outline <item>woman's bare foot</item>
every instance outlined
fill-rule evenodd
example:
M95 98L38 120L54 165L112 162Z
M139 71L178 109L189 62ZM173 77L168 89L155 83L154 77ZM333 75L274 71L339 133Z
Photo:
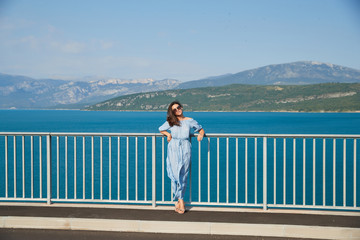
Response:
M179 206L179 202L178 200L175 204L175 212L178 212Z
M180 214L184 214L185 212L185 207L184 200L180 199L180 201L179 199L175 207L176 208L175 211Z

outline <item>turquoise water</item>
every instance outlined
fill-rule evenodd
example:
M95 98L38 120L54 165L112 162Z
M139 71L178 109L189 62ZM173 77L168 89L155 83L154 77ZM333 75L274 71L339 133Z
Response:
M165 121L166 112L100 112L78 111L0 110L0 132L69 132L156 133L159 126ZM204 128L207 133L255 133L278 134L360 134L360 113L247 113L213 112L190 112L185 115L196 119ZM103 152L103 172L100 173L100 155L99 151L100 139L95 137L94 174L95 178L94 187L95 200L100 198L100 174L107 179L111 168L112 177L111 198L116 199L119 192L117 184L119 166L117 162L117 138L112 139L112 156L113 160L109 169L108 151ZM254 176L255 172L254 159L255 143L254 139L249 139L248 192L248 202L253 203L257 194L258 202L262 202L262 139L258 139L257 145L258 165L256 171L258 176L256 194ZM199 166L202 173L200 179L202 186L206 186L201 191L201 198L206 201L208 180L207 171L208 166L206 150L202 150L201 165L198 161L198 143L193 145L193 165L192 196L195 201L199 200L198 178ZM293 160L292 139L287 141L286 167L289 172L286 177L286 202L291 204L294 200L292 195L293 185L292 178ZM316 167L316 204L322 204L322 141L317 140ZM210 201L216 201L216 176L217 172L216 141L212 141L210 147L211 156L210 163ZM245 202L245 172L244 139L239 139L239 202ZM144 184L144 150L144 139L139 137L138 168L138 199L145 199ZM302 139L297 144L296 168L301 170L296 176L296 203L302 204L302 187L303 181L302 158ZM277 182L278 188L276 192L277 202L281 204L283 193L283 179L281 178L283 169L283 148L282 139L277 144ZM332 151L331 147L333 143L328 140L325 142L330 162L326 164L326 189L326 205L332 205ZM336 161L340 164L336 170L340 177L336 181L337 196L336 205L344 205L342 196L344 192L342 180L342 141L338 141L336 145L337 151ZM74 184L73 151L74 139L69 137L68 144L68 193L68 198L74 198L75 194ZM134 139L130 139L129 168L129 199L135 199L135 162ZM87 159L85 165L85 198L91 198L91 160L90 138L86 138L85 154ZM66 194L65 190L65 158L64 154L65 142L64 138L60 137L59 145L60 151L59 197L64 198ZM17 153L16 167L17 171L17 196L22 196L22 160L21 137L16 137ZM31 188L29 179L30 173L30 138L25 136L25 196L30 196ZM82 138L77 138L77 168L76 173L80 179L77 184L76 194L81 198L83 186L82 175ZM13 138L9 138L8 145L9 169L9 196L14 196ZM273 152L269 151L268 159L268 202L272 203L274 196L273 190L274 166ZM353 161L348 161L346 167L348 184L346 190L347 200L346 205L353 205ZM306 161L306 177L308 186L306 190L306 204L312 204L312 161ZM39 182L39 139L34 137L34 182ZM120 168L120 176L126 176L126 138L120 138L121 153ZM220 162L219 171L224 177L226 170L226 164L225 139L220 139ZM157 142L157 189L161 189L161 173L162 169L161 158L161 138ZM0 182L5 182L4 137L0 137ZM231 150L229 161L229 180L233 183L235 176L235 153ZM226 201L226 178L220 176L220 202ZM126 190L127 184L125 180L120 180L120 199L126 199ZM151 179L151 151L149 151L147 158L147 178L149 184ZM306 146L307 152L305 158L312 159L312 141L306 140ZM105 181L103 185L103 199L109 199L109 182ZM229 202L235 202L235 189L233 185L229 187ZM53 175L53 187L52 196L57 198L57 176ZM347 156L353 156L353 141L348 141ZM34 184L34 197L40 197L39 184ZM46 179L46 163L42 162L42 178ZM4 197L5 191L3 184L0 185L0 197ZM108 149L109 139L103 139L103 148ZM357 143L357 161L359 166L360 143ZM147 199L151 198L151 183L147 188ZM230 138L229 147L234 150L235 140ZM165 173L165 188L169 189L170 183ZM52 161L52 168L54 173L57 168L56 161ZM170 192L166 191L164 200L170 200ZM147 149L151 149L151 139L147 139ZM207 141L202 141L202 149L207 149ZM269 138L268 147L272 148L274 141ZM162 199L162 192L158 190L157 199ZM52 147L56 149L55 137L52 142ZM55 150L52 154L53 159L57 158ZM357 198L360 206L360 189ZM46 190L46 184L44 180L42 188ZM46 148L41 154L46 157ZM358 176L356 185L360 187L359 180ZM44 137L41 145L46 144Z
M26 110L0 110L0 132L9 132L13 131L18 132L130 132L149 133L158 132L158 128L166 119L166 112L103 112L81 111ZM228 112L185 112L186 116L194 118L203 125L204 129L209 133L263 133L302 134L360 134L360 113L250 113Z

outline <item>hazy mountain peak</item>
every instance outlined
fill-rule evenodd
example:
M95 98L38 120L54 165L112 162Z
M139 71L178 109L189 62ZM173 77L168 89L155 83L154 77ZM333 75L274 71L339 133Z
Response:
M229 74L217 77L213 77L181 83L177 88L179 89L184 88L193 88L211 86L222 86L230 84L256 84L260 85L287 84L294 85L323 83L328 82L353 83L360 82L360 70L358 70L328 63L324 63L313 61L297 61L299 62L269 65L233 74Z
M153 82L156 81L150 78L140 79L133 79L127 80L115 78L110 78L110 79L95 81L91 81L91 83L97 83L99 85L116 84L137 84L139 83L144 84Z
M163 80L157 81L151 78L123 80L123 79L111 78L88 82L82 81L74 81L54 80L48 79L38 80L21 76L16 76L0 74L0 108L54 108L56 105L58 109L62 105L66 108L83 108L85 105L102 101L113 97L142 92L164 90L171 89L179 84L179 80ZM68 105L73 103L73 107Z

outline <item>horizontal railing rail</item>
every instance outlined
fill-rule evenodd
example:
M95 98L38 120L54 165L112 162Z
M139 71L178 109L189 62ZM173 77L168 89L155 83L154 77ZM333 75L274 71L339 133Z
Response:
M360 211L359 171L360 135L284 134L206 134L206 138L200 143L192 136L192 160L188 187L185 200L195 206L256 207L265 209L270 208L298 208ZM166 158L167 140L159 133L73 133L25 132L0 132L0 201L17 201L62 202L135 204L173 204L170 180L166 176Z
M76 132L0 132L0 136L44 136L48 135L55 136L158 136L164 136L160 133L102 133L80 132L82 133ZM220 133L206 133L205 137L262 137L279 138L284 137L289 138L289 137L322 138L352 138L350 139L360 138L360 134L242 134ZM197 136L197 134L191 134L191 137Z

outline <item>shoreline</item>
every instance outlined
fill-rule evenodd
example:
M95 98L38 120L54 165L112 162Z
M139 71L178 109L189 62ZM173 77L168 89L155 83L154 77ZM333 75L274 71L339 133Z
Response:
M289 111L285 110L275 111L204 111L189 111L189 110L185 112L195 112L200 113L204 112L223 113L360 113L360 110L352 111ZM97 110L77 109L33 109L29 108L31 109L0 109L0 111L80 111L99 112L166 112L166 110Z

